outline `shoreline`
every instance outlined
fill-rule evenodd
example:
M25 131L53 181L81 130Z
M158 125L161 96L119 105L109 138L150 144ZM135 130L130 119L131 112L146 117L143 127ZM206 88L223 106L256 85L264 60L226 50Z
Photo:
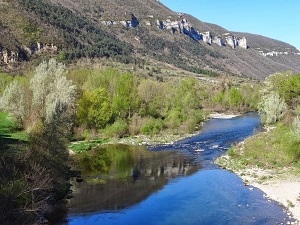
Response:
M106 144L127 144L145 146L166 145L171 145L177 142L197 135L201 133L202 129L199 130L192 133L184 134L165 134L155 135L151 137L149 136L143 135L139 135L131 137L123 138L117 139L119 138L114 138ZM228 119L237 117L241 115L242 114L234 114L216 113L212 113L208 115L208 120L213 119Z
M202 131L202 127L201 129L192 133L184 134L168 134L168 133L151 136L141 135L143 134L129 137L117 138L112 138L106 143L104 144L128 144L138 146L145 146L166 145L171 145L177 142L197 135L201 133ZM208 120L213 119L228 119L240 116L242 114L235 114L215 113L210 113L207 118ZM90 141L74 141L76 142L71 142L70 145L86 142L88 143ZM76 154L69 146L68 150L70 155L72 155Z
M270 200L274 200L281 206L285 207L288 215L291 220L295 220L295 222L290 221L286 224L300 224L300 177L295 175L294 168L274 169L263 169L256 167L249 167L239 168L239 161L234 159L227 155L223 155L214 162L222 168L234 173L241 178L246 186L252 186L260 190L264 193L264 197Z

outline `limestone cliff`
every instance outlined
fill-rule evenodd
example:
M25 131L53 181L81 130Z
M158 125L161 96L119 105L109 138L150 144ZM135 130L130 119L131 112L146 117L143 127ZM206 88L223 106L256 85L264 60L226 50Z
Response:
M154 25L149 18L154 19L154 15L149 15L147 19L142 19L142 25L148 27L155 26L159 29L164 30L170 30L172 34L184 34L196 41L202 41L209 45L215 44L219 46L228 46L234 49L234 48L239 47L244 49L248 49L247 42L245 37L240 38L235 36L228 33L224 34L224 35L212 36L210 31L203 32L199 32L191 23L189 23L187 19L173 20L169 19L163 20L156 19ZM140 24L140 20L131 13L131 20L119 21L100 21L104 25L117 25L121 24L127 28L137 28ZM224 37L225 41L224 43L222 36Z
M32 55L37 54L47 53L56 54L58 50L57 46L53 44L47 44L49 43L44 44L37 42L36 43L29 47L23 45L18 47L18 51L13 51L9 49L1 48L0 49L0 64L4 64L5 65L15 63L24 60L24 58L28 58Z

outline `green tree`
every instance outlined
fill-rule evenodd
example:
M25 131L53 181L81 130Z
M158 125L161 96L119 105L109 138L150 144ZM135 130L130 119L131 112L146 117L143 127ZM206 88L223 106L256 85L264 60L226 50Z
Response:
M289 105L293 105L299 103L300 99L300 74L296 74L289 77L283 83L281 88L280 89L280 93L281 95Z
M166 92L169 91L168 86L163 83L151 80L146 80L141 81L138 87L138 95L140 102L140 111L141 115L146 116L158 117L162 117L167 103Z
M258 106L259 111L260 115L264 116L265 117L265 121L267 124L271 124L277 122L283 116L286 109L287 109L287 105L286 104L282 98L280 98L279 94L275 92L272 92L262 97L262 99Z
M124 118L131 117L133 114L137 109L139 101L138 98L136 81L133 75L129 73L128 73L121 75L121 76L116 82L116 84L113 99L113 110L116 117Z
M78 104L77 118L80 123L84 124L90 128L104 128L111 118L112 114L110 99L110 97L108 91L102 88L99 88L92 91L88 90L84 92L82 97L79 99Z
M242 105L243 101L243 97L241 93L237 88L234 87L230 89L229 94L229 105L233 107L240 107Z

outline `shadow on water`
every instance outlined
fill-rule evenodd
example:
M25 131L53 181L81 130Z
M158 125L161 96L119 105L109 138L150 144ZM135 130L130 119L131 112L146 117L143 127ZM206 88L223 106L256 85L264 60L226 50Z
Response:
M78 156L77 161L83 169L84 182L74 182L74 198L70 199L70 211L68 219L68 224L101 224L106 225L119 224L169 225L189 224L233 224L270 225L286 223L287 215L277 203L271 202L264 198L261 191L244 186L242 180L232 173L222 170L213 164L213 160L223 154L233 143L240 141L260 130L260 119L256 113L248 113L242 116L230 119L213 119L205 123L201 134L178 142L172 145L150 146L147 151L142 147L138 147L119 145L109 146Z

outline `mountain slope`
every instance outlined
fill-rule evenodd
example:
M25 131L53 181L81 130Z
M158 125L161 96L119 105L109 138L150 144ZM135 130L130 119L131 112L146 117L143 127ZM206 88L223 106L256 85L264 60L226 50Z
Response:
M300 55L297 49L285 43L257 35L229 31L217 25L202 22L190 15L174 12L166 7L156 0L138 0L134 1L124 0L4 0L0 7L0 18L0 60L3 70L11 63L19 63L44 54L50 54L58 56L62 60L71 60L83 57L110 57L126 63L134 62L143 64L153 59L193 72L210 75L228 74L261 79L272 73L289 70L296 72L300 72Z

